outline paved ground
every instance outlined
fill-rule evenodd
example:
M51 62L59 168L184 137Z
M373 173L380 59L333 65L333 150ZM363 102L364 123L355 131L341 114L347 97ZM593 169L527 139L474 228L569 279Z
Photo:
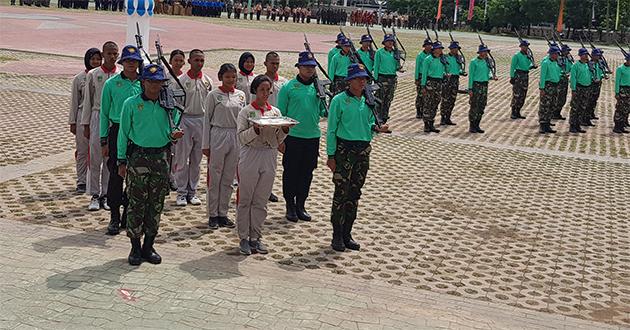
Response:
M294 224L283 219L283 203L270 204L270 215L264 230L271 254L246 258L237 255L235 233L226 229L212 232L205 227L205 207L175 208L173 196L169 196L157 244L166 264L132 269L124 263L129 248L125 238L103 236L108 216L105 212L85 212L89 197L74 194L73 140L65 125L71 75L83 66L77 55L92 44L81 42L66 48L55 44L55 56L15 50L27 44L18 39L6 39L3 28L0 55L0 128L7 133L0 137L0 223L2 252L0 256L0 328L26 326L54 328L67 327L252 327L469 328L618 328L630 326L630 247L628 214L630 186L629 139L611 135L612 81L605 81L598 112L601 118L586 135L568 135L567 123L558 123L559 135L541 137L536 131L537 87L532 83L523 121L509 121L509 87L506 64L514 48L512 39L491 37L501 79L491 84L491 99L482 127L488 132L482 136L466 133L467 99L459 98L453 119L460 125L447 128L439 135L426 135L413 117L414 86L409 74L401 75L392 111L393 134L375 139L371 168L360 209L356 236L363 246L361 253L336 253L329 248L330 175L321 157L308 206L316 221ZM323 50L336 31L334 27L240 22L157 17L158 26L184 30L193 25L228 33L245 32L254 44L256 58L262 61L270 35L290 42L278 44L283 62L282 75L292 76L295 52L301 49L301 33L277 34L283 31L307 29ZM18 13L27 38L39 33L35 20L77 21L76 25L113 17L54 10L0 8L1 21L14 21ZM225 61L236 61L241 50L226 50L208 41L207 71L211 74ZM421 36L418 32L402 32L401 36L413 53ZM81 29L61 29L56 33L80 41ZM474 47L477 35L457 34L469 51ZM620 64L620 57L612 52L607 56L612 65ZM533 42L539 59L542 55L543 43ZM34 51L47 52L48 48L31 43ZM280 194L279 179L274 190ZM406 71L413 72L411 60Z

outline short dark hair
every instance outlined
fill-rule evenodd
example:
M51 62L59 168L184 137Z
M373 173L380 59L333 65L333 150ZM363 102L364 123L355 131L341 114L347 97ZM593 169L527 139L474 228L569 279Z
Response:
M185 54L182 50L178 49L175 49L170 53L169 62L171 62L175 56L180 55L185 58Z
M265 61L268 61L270 57L278 57L278 58L280 57L278 53L274 51L271 51L266 54Z
M261 84L265 82L269 82L270 85L273 86L273 82L272 81L268 76L264 75L257 75L253 80L251 84L250 89L251 94L256 94L256 90Z
M233 64L229 63L225 63L221 65L219 70L218 73L218 77L219 81L222 81L222 78L225 73L230 72L234 72L235 74L237 73L237 69L236 68Z
M118 48L118 45L113 41L109 41L105 42L102 46L102 48L103 52L106 48L113 47Z
M202 50L198 49L194 49L192 50L191 50L189 54L189 58L192 58L195 53L199 53L203 55L205 53Z

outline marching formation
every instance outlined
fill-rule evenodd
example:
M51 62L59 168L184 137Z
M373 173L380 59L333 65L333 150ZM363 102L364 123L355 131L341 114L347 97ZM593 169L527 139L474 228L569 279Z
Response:
M298 55L294 79L278 76L281 58L277 52L268 52L264 59L265 73L254 75L255 57L249 52L242 53L236 65L224 62L220 67L215 81L204 73L205 53L198 49L172 51L168 60L163 56L160 42L156 42L157 60L151 59L142 46L142 37L137 35L138 45L126 45L120 53L117 43L108 40L101 48L87 49L84 59L85 69L73 79L69 118L70 129L76 140L77 193L90 193L89 211L103 209L110 212L109 235L116 235L124 228L132 246L128 261L135 266L142 262L161 263L161 258L154 248L165 198L171 190L176 192L176 207L194 207L203 204L197 193L203 156L207 159L206 209L209 229L236 228L240 252L245 255L269 252L262 238L268 202L279 200L272 192L279 152L282 156L282 196L286 205L286 219L293 222L313 220L306 207L314 171L317 166L322 132L320 122L327 119L326 138L327 167L331 170L334 187L330 219L333 229L331 247L337 251L361 249L352 235L362 188L368 173L372 138L378 133L389 133L390 109L400 72L404 72L407 54L394 29L389 33L385 31L379 48L368 27L356 46L351 36L340 28L335 47L328 52L327 70L317 60L305 35L305 50ZM427 31L422 50L417 56L414 77L417 86L416 117L423 120L425 133L439 133L435 121L439 108L441 126L457 125L450 119L459 93L469 95L469 133L484 133L480 126L487 102L489 82L497 79L496 64L489 48L481 38L476 57L467 65L460 44L451 36L447 52L436 32L434 41ZM601 50L580 48L577 62L570 56L571 49L555 37L549 44L548 55L540 63L540 99L539 112L540 134L555 133L553 120L565 120L561 112L571 88L570 132L579 133L597 119L595 111L602 80L611 73ZM510 68L510 81L513 86L511 118L519 121L529 82L529 72L537 67L528 42L519 36L520 50L513 57ZM615 71L615 133L627 133L630 104L630 54L620 46L626 61ZM227 215L235 186L236 190L236 220L230 220ZM460 77L467 77L466 89L460 89ZM186 61L191 69L182 72Z

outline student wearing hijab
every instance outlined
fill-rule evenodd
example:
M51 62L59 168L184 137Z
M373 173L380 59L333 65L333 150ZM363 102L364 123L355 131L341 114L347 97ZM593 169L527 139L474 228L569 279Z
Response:
M84 54L84 61L85 69L76 75L73 79L71 91L71 100L69 114L69 119L70 131L75 137L75 143L76 147L75 154L77 181L76 192L82 194L86 192L86 179L88 164L89 139L84 134L84 125L77 125L77 119L80 123L81 117L82 106L84 95L84 90L87 74L91 70L101 65L102 61L102 55L100 50L96 48L91 48Z
M246 104L249 104L252 100L251 92L250 87L254 78L254 74L253 72L255 65L255 59L253 55L249 52L245 52L240 56L238 65L239 71L237 77L236 89L240 90L244 92L246 97Z

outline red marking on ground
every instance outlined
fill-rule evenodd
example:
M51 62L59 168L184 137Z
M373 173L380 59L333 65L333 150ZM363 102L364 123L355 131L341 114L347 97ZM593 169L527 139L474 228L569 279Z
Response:
M128 289L120 288L121 289L117 289L117 292L120 297L124 300L134 302L138 300L138 298L133 296L133 291L132 291Z

